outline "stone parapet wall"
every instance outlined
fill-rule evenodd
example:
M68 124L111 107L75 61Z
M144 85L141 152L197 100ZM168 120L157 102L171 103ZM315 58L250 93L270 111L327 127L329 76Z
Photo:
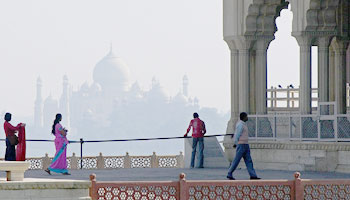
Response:
M271 142L267 141L263 142L250 142L251 153L255 168L258 169L286 170L295 171L321 171L350 173L350 144L347 143L331 142ZM232 146L234 144L225 143L225 153L230 162L235 157L235 151ZM245 165L243 159L238 167L245 168Z
M182 152L178 155L157 155L154 151L153 154L149 156L132 156L128 153L124 156L103 156L101 152L98 156L84 156L82 160L82 169L108 169L131 168L184 168L184 156ZM30 163L29 170L46 169L50 165L53 158L48 156L46 153L45 157L30 158L26 158L26 161ZM76 156L74 152L71 157L67 157L67 169L81 169L81 158Z

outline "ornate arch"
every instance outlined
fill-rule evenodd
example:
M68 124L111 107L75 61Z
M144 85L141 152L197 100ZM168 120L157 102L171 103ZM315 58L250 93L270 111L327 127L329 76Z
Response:
M350 20L349 22L350 14L349 16L350 8L350 4L348 0L310 0L310 9L306 12L307 22L306 31L316 31L319 33L317 34L338 36L349 37L349 33L350 29L349 26Z
M282 0L254 0L252 4L248 7L248 14L246 20L246 29L245 36L273 36L277 29L276 25L275 20L280 14L281 10L288 7L289 2Z

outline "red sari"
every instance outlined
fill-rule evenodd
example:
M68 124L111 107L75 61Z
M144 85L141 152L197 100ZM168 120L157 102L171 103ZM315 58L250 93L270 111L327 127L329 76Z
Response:
M16 161L25 161L26 147L25 131L25 127L21 126L19 128L18 137L19 143L17 144L16 151Z

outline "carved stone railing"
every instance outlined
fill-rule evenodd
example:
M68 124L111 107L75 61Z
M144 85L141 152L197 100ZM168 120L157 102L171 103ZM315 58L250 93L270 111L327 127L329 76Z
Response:
M107 169L130 168L184 168L184 157L182 152L178 155L163 155L159 156L153 151L153 155L147 156L131 156L127 152L125 156L104 156L100 152L99 156L93 157L94 156L87 157L83 157L83 161L82 166L83 169ZM42 169L46 169L50 164L53 158L48 156L46 153L45 157L33 158L28 158L26 159L30 164L29 170ZM80 169L81 163L81 158L76 156L74 152L72 157L67 157L68 169Z
M280 88L272 87L269 89L267 89L267 93L268 109L270 111L297 111L299 108L299 88L292 88L289 86L286 88ZM311 99L313 108L315 109L317 108L318 98L318 88L312 88L311 93L312 91L312 97ZM350 106L350 87L348 83L347 82L346 89L346 104L349 109Z
M185 174L181 173L178 181L138 181L116 182L97 182L95 174L90 175L91 184L90 191L91 200L124 199L129 199L133 200L140 199L177 199L181 200L196 199L288 199L292 200L311 199L350 199L350 180L332 179L334 180L312 180L300 178L300 173L296 172L294 175L294 180L238 180L234 181L224 180L185 180Z

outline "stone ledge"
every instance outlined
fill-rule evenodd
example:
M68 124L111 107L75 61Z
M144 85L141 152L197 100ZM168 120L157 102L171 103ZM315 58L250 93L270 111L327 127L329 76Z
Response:
M24 179L24 181L15 181L7 182L3 179L1 180L0 181L0 190L19 190L34 189L32 190L38 189L42 190L49 189L88 189L92 183L89 181L67 180L47 179Z
M338 142L316 142L294 141L258 141L260 142L255 141L251 141L249 142L251 150L252 149L274 149L295 150L316 150L337 151L350 151L350 144ZM224 143L225 148L228 149L232 149L233 143Z

